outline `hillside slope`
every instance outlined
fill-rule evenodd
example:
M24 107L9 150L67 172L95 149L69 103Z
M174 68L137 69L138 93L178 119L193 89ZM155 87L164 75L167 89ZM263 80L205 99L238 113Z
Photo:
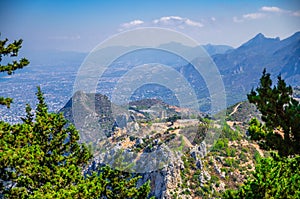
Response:
M82 109L79 113L82 118L79 129L81 134L81 141L88 143L93 141L94 158L84 172L96 170L99 166L108 164L114 168L136 173L142 176L138 183L142 184L151 180L151 195L157 198L216 198L227 188L236 188L249 176L260 156L264 156L265 152L261 151L256 144L248 139L246 132L248 120L254 116L259 116L259 112L247 102L241 102L231 107L226 110L228 116L225 124L221 124L216 121L201 117L201 119L178 119L171 122L162 114L153 114L158 106L170 114L180 114L179 109L168 105L159 100L143 100L130 103L130 109L135 118L126 117L126 124L122 126L115 126L116 121L110 110L111 104L107 97L99 94L94 95L81 93L76 93L73 100L69 101L61 111L72 121L72 103L78 101ZM204 137L214 135L219 135L211 145L203 141ZM96 126L103 132L110 132L106 135L101 137L101 133L89 130ZM86 126L84 121L94 121L98 124ZM86 102L96 98L96 103L94 107Z

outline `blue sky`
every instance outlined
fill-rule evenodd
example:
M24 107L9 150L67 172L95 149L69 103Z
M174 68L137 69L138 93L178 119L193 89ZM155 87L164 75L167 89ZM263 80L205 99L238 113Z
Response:
M117 34L123 31L141 27L148 27L150 26L170 28L186 34L193 38L202 44L212 43L213 44L226 44L236 47L250 39L258 33L262 33L269 37L276 37L285 38L300 30L300 0L263 0L259 1L247 0L234 0L230 1L220 0L214 0L206 1L200 0L172 1L168 0L134 1L108 1L60 0L29 0L25 1L5 0L0 1L0 9L1 38L6 37L13 39L24 38L24 48L28 50L46 50L50 49L88 52L98 44L112 35Z

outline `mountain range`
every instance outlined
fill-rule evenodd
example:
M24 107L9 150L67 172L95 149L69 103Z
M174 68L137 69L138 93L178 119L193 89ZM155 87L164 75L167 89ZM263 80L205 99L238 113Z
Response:
M227 102L230 104L240 101L245 98L250 89L257 86L259 79L264 68L272 75L272 79L276 81L276 77L280 74L287 83L293 86L300 85L300 32L298 32L283 40L276 38L266 38L263 34L259 33L253 38L239 47L223 54L212 55L213 60L218 67L223 77L224 84L226 88L228 98Z
M268 38L260 33L248 41L236 48L224 45L215 45L209 44L193 48L177 43L170 43L162 44L160 47L166 46L179 49L184 51L205 50L210 58L219 69L225 87L227 98L227 105L229 106L246 99L246 95L253 88L258 86L259 79L264 68L271 73L272 80L276 81L277 75L281 74L283 78L286 82L294 87L300 85L300 70L299 66L300 50L300 32L296 32L291 36L282 40L278 38ZM173 68L183 75L195 92L200 106L200 110L204 112L209 111L210 107L210 97L206 84L201 75L197 72L193 66L181 57L172 53L157 49L144 49L137 51L131 52L130 47L110 46L108 50L114 52L121 48L130 52L121 56L111 64L99 80L97 92L109 97L117 82L121 77L136 66L152 63L159 63ZM64 75L64 79L70 82L70 87L74 82L79 68L88 54L86 53L53 51L41 52L24 51L21 55L28 58L31 63L29 67L17 73L22 77L22 71L29 73L24 75L24 79L29 79L25 76L30 74L33 79L40 80L33 84L44 85L54 81L55 84L45 88L44 92L51 93L55 90L60 90L66 96L72 96L71 89L65 89L65 81L60 81L51 74L67 71L69 75ZM154 84L145 84L136 90L132 97L132 101L139 100L145 98L156 98L162 100L168 104L178 105L178 101L172 91L160 85ZM1 74L0 81L5 83L18 83L24 81L19 79L15 74L8 82L7 74ZM9 93L17 100L19 94ZM40 79L41 73L45 73L45 77ZM27 102L31 100L23 96L24 100ZM66 100L56 107L62 107ZM32 86L30 82L28 80L28 86ZM55 99L60 97L55 95Z
M207 54L215 64L219 70L224 84L227 97L226 101L228 106L246 99L246 95L253 88L258 86L259 79L265 67L270 74L273 80L276 81L276 77L281 74L288 84L295 86L300 85L300 70L299 66L300 50L300 32L297 32L291 36L282 40L278 38L268 38L260 33L253 38L237 48L223 45L205 45L201 47L189 47L175 42L164 44L158 47L167 47L173 49L179 49L186 52L205 50ZM158 63L172 67L184 76L195 92L197 96L201 111L209 111L210 107L210 98L208 89L204 80L191 63L189 63L183 58L172 53L157 49L143 49L138 51L130 52L130 47L128 47L128 53L115 60L99 81L98 92L105 94L110 93L122 75L137 66L150 63ZM175 95L168 89L158 85L151 85L147 84L142 86L133 95L132 100L138 100L142 98L159 98L169 104L178 105L178 102L174 98ZM117 50L117 47L108 47L112 50Z

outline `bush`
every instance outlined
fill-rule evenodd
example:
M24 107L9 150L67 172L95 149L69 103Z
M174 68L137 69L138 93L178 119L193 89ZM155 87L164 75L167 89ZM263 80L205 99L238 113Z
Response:
M228 124L224 124L222 131L221 137L223 138L227 138L231 141L240 140L242 136L241 135L239 132L240 131L236 131L232 130Z
M243 160L241 161L246 162L247 161L247 157L244 153L243 150L239 155L240 160Z
M227 138L221 138L217 140L214 145L212 149L212 151L219 151L227 148L228 146L228 142L229 142Z
M254 173L251 180L246 181L244 185L238 190L228 190L224 193L223 198L245 198L249 199L264 198L300 198L300 156L296 156L292 158L280 157L276 154L272 154L272 157L260 159L260 163L258 164Z
M229 166L230 168L233 164L234 160L231 158L226 158L225 161L224 166Z
M242 148L242 152L247 153L249 153L249 149L245 147L246 148Z
M227 158L228 157L235 157L236 153L236 149L232 148L226 148L225 150Z

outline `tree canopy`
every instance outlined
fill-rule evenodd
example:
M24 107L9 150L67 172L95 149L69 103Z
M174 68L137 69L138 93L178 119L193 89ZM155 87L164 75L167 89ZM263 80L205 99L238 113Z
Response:
M252 120L250 124L249 132L252 138L258 142L262 148L266 149L277 150L280 155L285 156L296 154L300 154L300 107L299 102L292 98L293 91L291 86L287 86L284 80L279 75L277 85L272 88L272 81L268 72L267 74L265 69L261 78L260 79L260 86L255 90L257 91L252 90L248 97L249 102L255 104L262 115L261 119L265 124L261 124L257 119Z

